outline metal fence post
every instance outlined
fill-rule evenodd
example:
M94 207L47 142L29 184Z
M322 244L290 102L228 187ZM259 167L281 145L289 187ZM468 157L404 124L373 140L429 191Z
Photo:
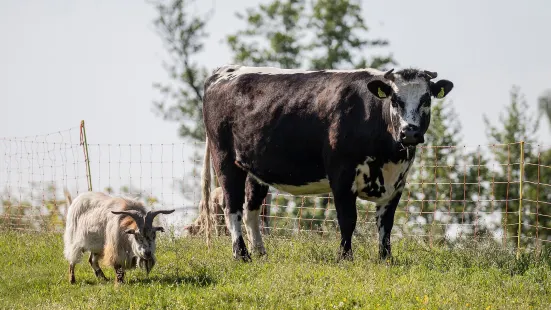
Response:
M520 165L519 188L519 199L518 220L517 243L517 249L516 258L519 259L520 255L520 244L521 234L522 218L523 196L523 190L524 168L524 141L520 141Z
M89 157L87 140L85 127L84 122L84 120L81 120L80 129L80 143L83 147L84 157L85 158L86 172L88 187L88 191L92 191L92 183L91 176L90 161Z

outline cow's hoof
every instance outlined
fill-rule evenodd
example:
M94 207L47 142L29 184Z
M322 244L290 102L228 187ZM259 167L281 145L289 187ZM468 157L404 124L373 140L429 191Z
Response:
M240 236L233 244L233 257L236 259L241 260L245 262L249 262L251 261L251 257L247 249L244 241L242 237Z
M338 257L338 261L353 261L353 254L352 250L347 250L349 251L341 251L341 252Z

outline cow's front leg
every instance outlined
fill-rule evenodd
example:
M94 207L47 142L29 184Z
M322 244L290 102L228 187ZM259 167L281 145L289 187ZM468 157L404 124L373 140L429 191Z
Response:
M352 185L354 180L354 170L348 171L339 171L336 176L330 180L334 198L338 221L341 233L341 237L339 259L353 260L352 242L352 236L356 226L357 220L357 214L356 203L357 193L353 189Z
M396 209L401 197L402 191L397 192L393 199L386 205L377 205L376 210L376 215L377 225L379 236L379 258L382 260L391 259L391 244L390 240L391 232L393 227L394 217Z

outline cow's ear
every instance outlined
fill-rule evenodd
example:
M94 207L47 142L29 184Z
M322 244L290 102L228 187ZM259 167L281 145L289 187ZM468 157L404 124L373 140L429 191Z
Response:
M370 82L367 84L369 91L377 97L381 99L387 98L390 97L392 90L391 86L380 80L374 80Z
M439 99L443 98L452 90L454 85L451 81L447 80L440 80L435 83L433 82L430 83L430 89L432 96Z

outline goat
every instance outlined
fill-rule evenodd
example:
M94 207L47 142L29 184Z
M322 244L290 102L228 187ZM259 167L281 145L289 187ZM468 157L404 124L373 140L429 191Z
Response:
M71 284L75 283L74 267L80 261L84 252L89 251L90 255L89 262L94 271L97 278L101 280L107 280L98 263L100 262L115 269L116 276L115 283L124 283L125 269L132 269L138 266L144 268L148 274L155 264L156 236L157 231L164 232L164 227L153 226L153 219L159 214L170 214L176 210L165 210L147 211L144 205L139 201L127 198L115 197L99 192L86 192L79 195L72 201L71 197L65 189L68 208L64 241L64 254L70 265L69 270Z

